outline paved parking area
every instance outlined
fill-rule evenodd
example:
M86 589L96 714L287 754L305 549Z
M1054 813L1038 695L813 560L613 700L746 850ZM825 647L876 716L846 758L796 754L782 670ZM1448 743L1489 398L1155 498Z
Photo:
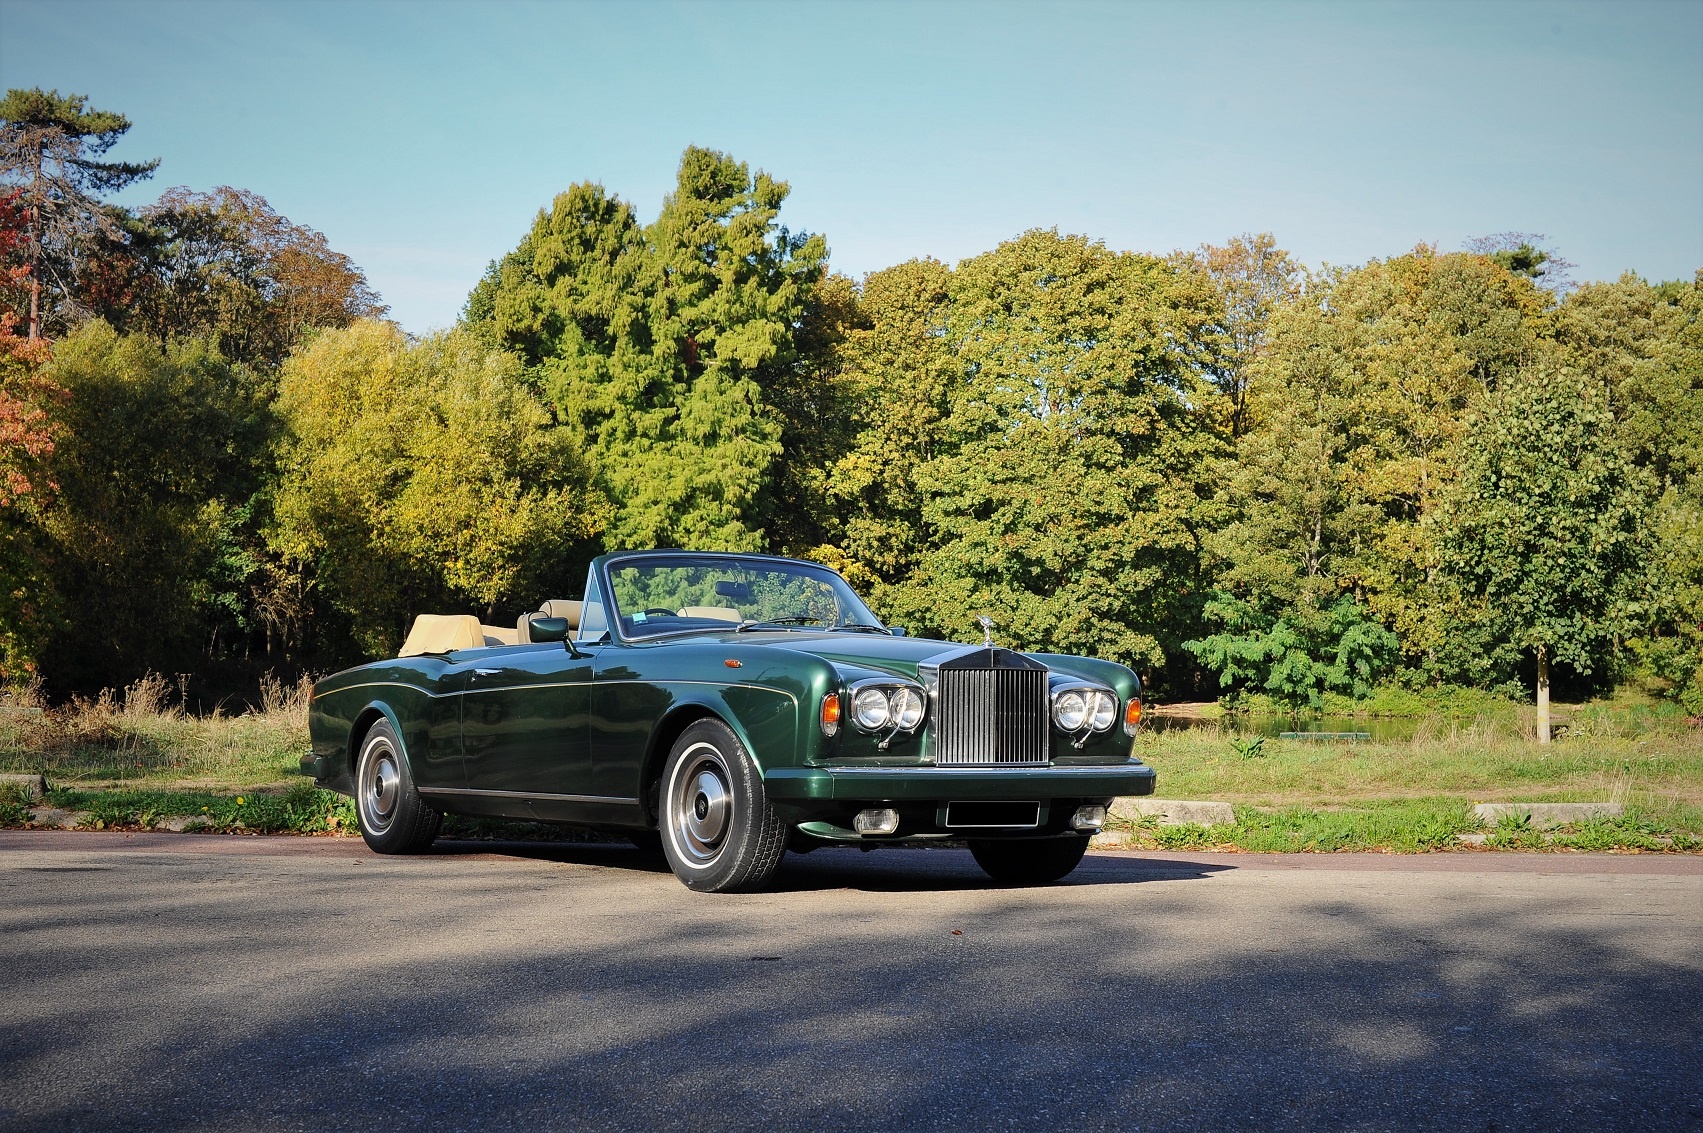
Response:
M0 1130L151 1129L1117 1129L1703 1129L1703 858L1641 855L1329 855L1095 854L1061 887L994 889L962 851L829 851L790 859L779 891L735 898L692 894L621 846L460 846L414 859L377 858L351 840L0 832Z

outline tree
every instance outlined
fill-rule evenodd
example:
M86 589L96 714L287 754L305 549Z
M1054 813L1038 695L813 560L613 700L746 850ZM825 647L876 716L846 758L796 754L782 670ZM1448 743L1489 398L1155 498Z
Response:
M1206 621L1222 626L1221 632L1183 644L1214 672L1225 687L1241 692L1250 687L1264 692L1295 716L1303 706L1319 710L1325 692L1343 692L1362 699L1371 695L1376 680L1392 668L1398 656L1399 641L1394 634L1368 617L1364 607L1344 594L1326 608L1293 607L1278 619L1228 595L1220 595L1205 606Z
M1411 254L1315 278L1303 298L1277 309L1269 324L1268 341L1255 362L1249 409L1252 428L1240 438L1235 459L1222 464L1220 501L1229 514L1207 541L1213 563L1214 589L1249 605L1269 624L1304 622L1350 594L1399 637L1412 678L1496 683L1513 661L1481 637L1471 605L1442 570L1429 517L1449 482L1467 406L1541 353L1548 297L1486 258L1464 255L1439 256L1424 246Z
M960 265L951 276L946 333L958 367L944 450L915 471L929 543L914 573L887 603L889 611L923 627L953 635L972 633L975 614L992 614L1005 641L1022 648L1091 653L1151 669L1178 648L1202 595L1177 581L1193 575L1208 459L1222 449L1216 391L1201 378L1185 347L1214 312L1212 293L1196 277L1161 259L1112 251L1083 237L1035 230Z
M257 492L262 459L269 439L265 407L230 365L202 342L175 343L164 349L145 335L122 335L95 319L58 342L44 375L66 392L50 413L58 434L46 470L57 486L50 501L35 510L35 525L47 564L57 619L41 645L41 663L59 691L90 691L122 684L149 669L184 672L203 667L229 603L216 584L220 547L232 513Z
M1548 743L1551 663L1562 663L1588 674L1608 642L1637 623L1632 605L1647 544L1645 478L1613 443L1613 418L1603 386L1572 368L1533 364L1487 394L1471 414L1458 461L1458 478L1451 488L1440 520L1446 566L1482 604L1499 637L1535 654L1539 742Z
M19 187L28 217L26 258L29 268L28 338L42 335L44 287L66 314L79 310L77 280L89 244L99 238L123 242L122 214L99 199L151 175L159 162L109 162L100 160L132 126L128 119L114 112L88 109L86 97L36 89L10 89L0 103L0 183Z
M127 326L150 333L160 341L188 337L211 339L225 357L239 362L276 366L307 328L344 327L360 319L380 317L386 309L350 257L332 250L321 233L280 216L260 195L224 186L205 194L173 187L140 212L138 295L122 314Z
M795 372L798 336L827 254L821 237L791 233L777 222L788 186L721 153L692 146L682 156L675 188L654 224L640 227L630 207L591 183L573 186L539 216L527 237L487 275L468 300L469 328L522 355L561 419L581 442L598 481L617 508L606 535L611 546L685 546L756 551L767 544L764 513L772 498L786 425L770 394Z
M284 363L278 407L289 428L267 541L274 553L346 623L363 652L376 657L398 647L414 613L470 605L489 621L501 604L531 608L552 588L577 584L589 557L585 544L598 534L608 514L568 429L552 426L547 409L528 391L515 358L459 330L411 344L393 326L369 321L319 335Z
M49 585L35 521L39 509L56 487L47 466L54 453L57 430L51 414L65 393L42 374L52 355L45 340L20 338L15 333L16 316L10 311L0 311L0 681L9 682L34 672L48 615L43 599ZM0 264L22 233L21 211L11 199L0 199ZM13 268L8 276L13 282L22 278L23 268Z
M1208 372L1215 385L1229 399L1231 436L1238 437L1249 429L1249 394L1255 363L1266 344L1268 325L1275 310L1300 298L1307 279L1305 269L1277 245L1271 233L1235 237L1224 246L1201 245L1194 253L1177 253L1174 259L1206 275L1220 296L1222 315L1206 332L1216 340L1217 349L1209 355Z
M1575 265L1555 253L1540 247L1547 238L1542 234L1504 232L1468 240L1463 246L1467 251L1487 257L1511 273L1522 276L1559 295L1565 294L1573 285L1568 274Z
M863 581L891 585L908 577L918 566L927 546L917 471L946 450L948 421L961 372L947 336L951 269L935 260L914 260L866 276L858 301L856 321L839 348L847 419L855 424L853 433L827 479L832 512L841 517L839 542L824 556Z

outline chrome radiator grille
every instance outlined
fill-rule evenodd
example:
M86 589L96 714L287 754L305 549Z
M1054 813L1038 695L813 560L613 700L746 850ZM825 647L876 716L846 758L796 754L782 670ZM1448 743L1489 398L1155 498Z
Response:
M978 669L944 668L939 673L935 726L934 760L939 765L987 765L1046 764L1049 756L1049 731L1046 670L1033 669Z

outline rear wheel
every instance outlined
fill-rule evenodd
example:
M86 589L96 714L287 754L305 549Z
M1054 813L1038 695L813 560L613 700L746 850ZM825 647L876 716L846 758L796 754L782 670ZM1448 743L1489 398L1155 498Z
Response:
M418 852L430 846L439 831L442 815L425 804L415 788L395 730L388 720L381 720L370 729L363 741L356 769L356 808L361 833L369 848L379 853L394 854Z
M788 829L768 803L759 771L734 733L718 720L705 719L688 727L673 747L663 772L660 798L662 847L673 872L688 888L704 892L748 892L762 889L772 880L784 855Z
M1008 884L1044 884L1058 881L1072 872L1084 857L1089 841L1088 837L1071 836L1061 838L1035 839L969 840L969 847L978 865L995 881Z

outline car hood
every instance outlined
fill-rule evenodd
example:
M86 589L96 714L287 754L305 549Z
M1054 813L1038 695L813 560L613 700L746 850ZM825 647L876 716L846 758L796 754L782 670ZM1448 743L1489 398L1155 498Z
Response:
M815 656L833 663L881 669L915 679L919 664L940 654L965 648L963 644L933 639L891 636L879 634L794 630L761 630L719 635L718 639L728 644L757 645Z

